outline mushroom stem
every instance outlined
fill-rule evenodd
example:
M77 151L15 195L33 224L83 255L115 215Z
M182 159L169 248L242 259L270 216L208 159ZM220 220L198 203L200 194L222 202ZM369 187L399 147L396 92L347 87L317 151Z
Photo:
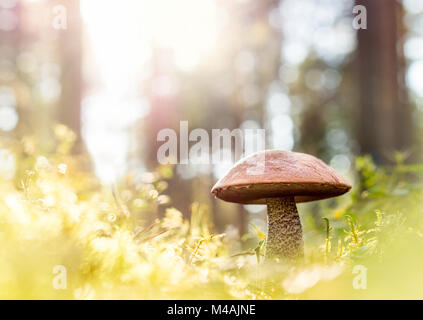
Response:
M267 198L268 216L268 231L266 247L266 260L268 261L276 259L293 261L303 257L303 240L301 223L296 206L294 197L282 197L278 198Z

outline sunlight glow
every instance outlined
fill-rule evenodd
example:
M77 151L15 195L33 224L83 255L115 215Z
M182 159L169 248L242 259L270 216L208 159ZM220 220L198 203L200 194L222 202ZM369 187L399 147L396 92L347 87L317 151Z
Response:
M149 105L147 98L142 96L143 79L151 81L153 94L168 95L176 92L177 86L167 74L151 80L152 68L153 48L162 48L170 51L175 66L184 72L190 72L200 63L206 61L206 57L214 48L217 36L216 6L214 0L159 0L155 1L139 0L81 0L81 11L85 26L90 58L90 63L85 66L85 74L95 86L95 91L83 100L83 135L96 166L97 173L102 181L110 183L124 173L132 146L127 142L131 140L131 128L135 121L148 113Z

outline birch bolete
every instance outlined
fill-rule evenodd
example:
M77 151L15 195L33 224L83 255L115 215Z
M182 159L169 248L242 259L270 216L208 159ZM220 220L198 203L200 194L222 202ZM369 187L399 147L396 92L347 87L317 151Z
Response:
M319 200L338 196L350 191L351 185L333 169L320 160L313 156L306 154L287 151L273 150L268 150L254 154L242 159L232 167L226 175L218 181L212 189L214 196L225 201L243 204L267 204L267 221L266 260L296 260L303 256L303 236L300 218L297 210L296 203Z

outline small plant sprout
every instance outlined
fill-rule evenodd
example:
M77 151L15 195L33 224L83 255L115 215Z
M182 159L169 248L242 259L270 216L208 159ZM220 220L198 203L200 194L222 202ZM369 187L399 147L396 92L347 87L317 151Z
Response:
M323 218L324 221L325 219L326 229L326 234L325 247L325 251L324 255L325 263L327 263L329 254L330 254L331 250L331 239L330 232L331 232L333 228L330 225L329 219L327 218Z
M348 215L345 217L349 226L350 231L344 231L348 234L345 238L345 240L349 242L348 247L349 245L349 249L353 251L362 247L364 243L364 239L362 237L365 232L360 230L360 225L350 216Z
M262 253L261 253L263 249L265 241L263 240L261 240L256 248L252 249L232 255L231 257L236 257L246 255L255 255L257 260L257 263L260 264L261 260Z
M294 261L303 257L303 238L300 218L297 210L296 203L305 202L329 198L341 195L350 190L351 186L345 179L320 160L310 155L287 151L269 150L253 154L241 160L221 179L213 187L212 192L216 197L226 201L244 204L267 204L268 212L268 228L265 259L268 261L273 260L284 261ZM263 170L254 170L259 166Z

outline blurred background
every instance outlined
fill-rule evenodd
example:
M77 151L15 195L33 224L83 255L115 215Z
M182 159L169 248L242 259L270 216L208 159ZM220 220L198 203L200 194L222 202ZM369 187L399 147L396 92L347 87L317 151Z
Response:
M419 0L177 0L50 0L0 0L0 135L5 138L20 138L30 134L39 142L40 152L48 152L55 145L52 129L56 123L63 123L75 133L77 143L72 152L77 155L87 151L91 159L90 165L103 185L110 186L126 179L145 181L157 166L157 134L163 127L178 130L180 121L188 120L190 129L266 128L266 148L290 150L309 153L321 158L342 174L350 178L355 156L369 153L378 165L388 165L394 161L395 151L401 151L406 161L415 162L421 159L421 122L423 107L423 1ZM217 230L223 231L227 225L233 225L244 235L251 223L264 228L264 206L240 206L217 201L209 195L210 187L228 170L228 165L190 165L176 165L167 191L174 206L188 216L195 201L208 204ZM0 173L4 179L13 179L16 171L14 160L7 151L0 149ZM367 30L354 30L353 25L353 7L360 4L367 7Z

